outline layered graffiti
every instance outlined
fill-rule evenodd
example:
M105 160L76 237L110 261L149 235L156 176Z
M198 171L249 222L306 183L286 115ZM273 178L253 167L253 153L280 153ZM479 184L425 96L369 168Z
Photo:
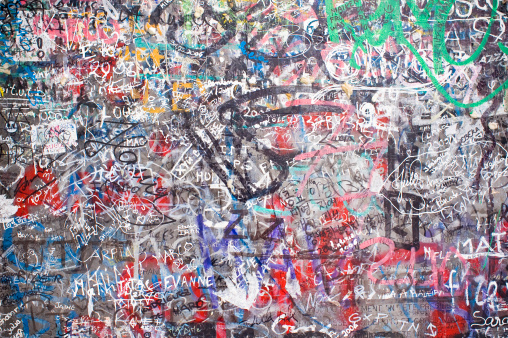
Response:
M128 0L1 0L0 9L0 337L44 337L157 338L168 337L508 337L508 153L508 70L507 1L494 0L318 0L314 1L262 0Z

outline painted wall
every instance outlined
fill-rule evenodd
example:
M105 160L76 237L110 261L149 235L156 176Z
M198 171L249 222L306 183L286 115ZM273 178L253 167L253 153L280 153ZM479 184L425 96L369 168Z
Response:
M145 0L0 0L0 337L99 337L103 338L224 337L508 337L508 183L507 128L508 2L495 0Z

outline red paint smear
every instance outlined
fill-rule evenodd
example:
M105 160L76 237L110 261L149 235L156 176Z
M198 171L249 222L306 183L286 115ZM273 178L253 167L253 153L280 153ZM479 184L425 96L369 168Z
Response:
M33 164L26 167L24 176L18 183L15 190L14 205L19 206L15 216L22 217L27 216L30 212L32 206L37 206L46 205L53 213L57 213L62 208L63 204L61 200L58 188L58 184L55 177L50 169L43 169L38 166L36 168Z
M221 317L217 320L216 325L216 338L226 338L227 336L226 327L225 322L223 317Z
M435 326L434 331L437 331L439 337L454 337L463 336L463 334L469 331L469 327L467 321L463 318L459 316L443 312L436 310L434 310L429 318L431 323Z
M162 131L159 130L151 134L149 140L149 146L152 151L157 155L161 157L167 156L175 147L175 146L171 140L171 138L167 138Z
M87 316L83 316L76 318L72 319L73 323L77 323L78 327L84 325L87 327L91 327L91 331L99 337L103 338L112 336L112 332L111 328L107 327L105 323L95 318ZM66 331L72 335L72 326L69 331L66 327Z

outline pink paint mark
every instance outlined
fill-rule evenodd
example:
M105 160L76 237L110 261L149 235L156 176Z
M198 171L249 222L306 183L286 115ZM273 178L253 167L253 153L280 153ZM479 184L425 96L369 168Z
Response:
M360 149L375 149L387 147L388 145L387 141L376 141L378 142L368 143L364 145L352 145L334 148L327 146L320 150L310 152L301 154L296 156L294 160L302 160L314 157L319 155L319 159L323 155L357 150Z
M478 77L481 69L482 68L481 65L480 65L473 67L474 71L473 75L470 80L469 82L469 86L467 91L463 102L466 104L469 103L469 99L472 92L472 88Z
M324 105L340 107L341 108L351 116L354 111L355 107L352 105L347 105L342 103L330 101L325 101L309 99L295 99L297 100L288 101L286 104L287 107L291 106L306 105Z
M298 71L294 74L286 81L285 80L284 85L289 85L302 73L305 68L305 64L306 62L305 60L301 62L298 62L302 64L302 66L299 71Z
M368 247L377 243L384 244L389 247L389 251L382 259L375 263L371 265L371 268L369 269L368 276L373 282L379 283L382 285L391 285L395 283L395 280L380 280L373 276L373 272L378 269L381 265L389 260L394 252L395 246L394 242L391 239L383 237L377 237L366 241L360 244L360 249L364 249ZM412 254L414 257L414 249L412 249Z
M312 77L317 78L318 74L320 69L318 65L316 64L314 67L312 75Z
M281 26L279 26L265 35L256 45L258 48L263 45L272 37L281 29Z
M376 193L368 191L365 191L360 193L346 194L342 196L336 197L333 199L337 202L349 201L349 200L365 198L373 196L377 195L376 194Z

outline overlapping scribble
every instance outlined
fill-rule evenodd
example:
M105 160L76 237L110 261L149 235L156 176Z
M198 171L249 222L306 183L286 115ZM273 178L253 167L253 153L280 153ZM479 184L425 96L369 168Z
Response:
M218 337L359 337L508 337L508 2L496 0L49 0L0 0L0 337L94 337L107 338Z

